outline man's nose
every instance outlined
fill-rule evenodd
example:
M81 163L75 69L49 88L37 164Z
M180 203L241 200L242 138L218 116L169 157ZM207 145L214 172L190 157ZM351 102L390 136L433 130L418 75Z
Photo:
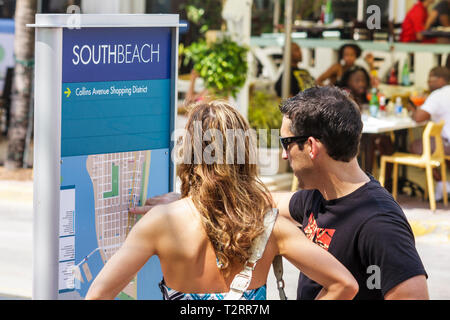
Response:
M288 159L287 151L283 148L282 154L282 158L285 160L289 160Z

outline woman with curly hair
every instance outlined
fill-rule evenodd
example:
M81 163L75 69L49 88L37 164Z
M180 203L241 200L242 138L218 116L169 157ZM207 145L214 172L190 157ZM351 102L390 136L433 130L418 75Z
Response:
M113 299L124 288L151 256L157 255L160 260L163 276L160 286L164 299L223 299L231 289L238 290L231 284L237 274L250 271L249 281L241 293L240 299L266 299L266 281L274 256L283 255L303 272L324 287L316 298L325 299L352 299L358 291L357 282L345 267L326 251L307 239L294 223L286 218L279 216L269 192L258 178L254 144L247 121L231 106L225 102L212 101L195 104L189 113L184 137L179 142L179 154L182 161L177 167L177 174L181 181L181 199L172 203L155 207L145 214L133 228L122 247L108 262L92 284L87 295L86 299ZM267 243L262 247L263 251L254 249L262 235L266 235ZM262 252L256 264L253 250ZM266 223L273 220L273 229Z

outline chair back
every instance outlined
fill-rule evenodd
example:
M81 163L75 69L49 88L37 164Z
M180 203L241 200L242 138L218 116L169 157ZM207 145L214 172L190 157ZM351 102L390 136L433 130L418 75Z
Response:
M428 122L424 130L422 138L423 144L423 152L422 157L428 160L432 159L436 159L443 160L445 156L444 152L444 148L443 141L441 134L444 124L443 120L438 123L432 122L433 121ZM431 139L433 136L435 143L435 149L433 153L431 152L432 148L431 147Z

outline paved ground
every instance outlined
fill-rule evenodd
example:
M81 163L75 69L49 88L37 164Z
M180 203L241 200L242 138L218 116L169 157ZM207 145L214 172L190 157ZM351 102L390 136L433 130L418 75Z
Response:
M30 299L32 290L32 198L33 190L31 181L16 181L0 180L0 299L22 298ZM416 236L416 242L417 248L429 275L428 285L431 299L450 299L450 238L450 210L444 208L442 204L438 204L438 209L433 213L427 208L429 203L403 196L398 199L408 218ZM296 299L296 285L298 277L298 271L285 260L284 266L285 272L286 292L289 299ZM271 272L268 284L268 299L278 299L278 293L276 289L274 276Z

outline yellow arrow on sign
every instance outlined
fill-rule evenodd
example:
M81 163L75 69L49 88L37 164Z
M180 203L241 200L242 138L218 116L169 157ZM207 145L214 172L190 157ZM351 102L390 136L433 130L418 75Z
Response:
M68 89L64 92L67 96L66 97L68 98L70 96L71 92L70 88L66 88Z

